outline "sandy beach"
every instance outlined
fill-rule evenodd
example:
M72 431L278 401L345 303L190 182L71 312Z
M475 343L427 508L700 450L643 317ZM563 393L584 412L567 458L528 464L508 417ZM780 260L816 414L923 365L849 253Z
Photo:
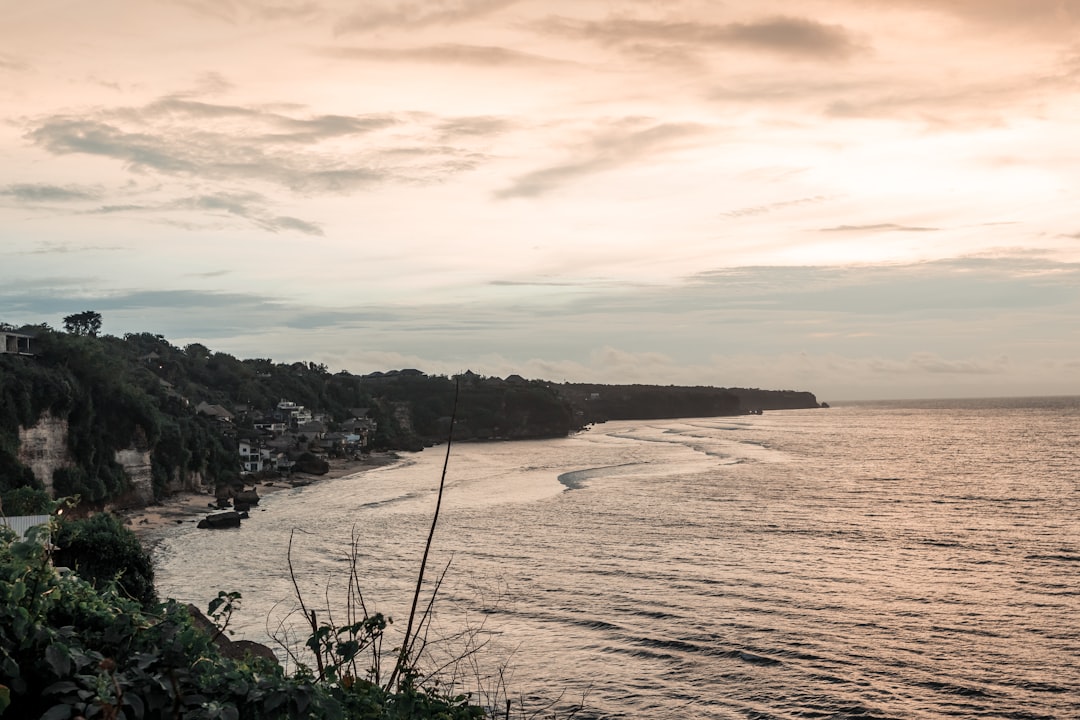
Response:
M184 522L196 522L208 513L216 509L216 498L212 488L205 492L187 492L174 494L156 504L130 511L125 514L126 523L138 536L142 537L164 526ZM271 480L261 480L245 485L246 488L254 487L261 498L277 492L302 485L351 475L391 464L400 460L395 452L371 453L363 459L329 459L330 469L326 474L293 473L290 477Z

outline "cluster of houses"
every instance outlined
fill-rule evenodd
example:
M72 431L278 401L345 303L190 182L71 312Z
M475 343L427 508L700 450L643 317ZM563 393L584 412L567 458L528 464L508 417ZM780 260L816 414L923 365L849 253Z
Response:
M352 408L346 421L338 423L331 432L329 419L289 400L282 399L274 408L265 412L254 410L245 405L238 405L231 411L219 405L200 403L196 408L197 412L216 419L222 424L224 432L236 438L241 473L252 474L268 471L291 472L299 456L308 453L320 457L357 457L368 446L377 426L375 421L369 417L369 408Z

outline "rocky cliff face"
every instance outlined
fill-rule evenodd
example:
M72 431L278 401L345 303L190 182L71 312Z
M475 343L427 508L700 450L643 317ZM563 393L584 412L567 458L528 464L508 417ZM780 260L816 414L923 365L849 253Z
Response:
M183 473L177 469L168 481L165 487L166 494L173 494L183 492L203 492L207 490L207 483L202 473L198 472Z
M130 484L130 495L128 499L142 505L153 503L154 497L150 452L132 448L120 450L115 453L115 461L122 466Z
M33 427L19 429L19 449L18 456L19 462L31 469L34 475L51 496L53 492L53 484L52 480L54 471L63 467L70 467L73 463L68 447L68 421L64 418L58 418L45 412Z
M50 495L54 495L53 484L53 474L57 469L72 466L74 462L68 449L68 422L65 418L55 417L46 412L33 427L19 429L19 462L28 467ZM130 490L116 500L126 506L135 504L144 505L155 502L150 451L132 448L116 451L114 460L122 466L130 484ZM177 474L167 485L166 492L171 493L187 491L204 491L206 482L200 473Z

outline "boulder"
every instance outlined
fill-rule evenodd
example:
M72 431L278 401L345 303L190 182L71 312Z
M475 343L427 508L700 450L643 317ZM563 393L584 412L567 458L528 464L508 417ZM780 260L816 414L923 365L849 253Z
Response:
M235 495L233 499L233 506L238 511L243 511L248 510L252 507L258 505L260 499L256 490L253 488L239 491Z
M211 513L198 523L197 527L201 529L216 529L240 527L241 517L239 513L230 510L221 512Z
M215 624L211 621L194 605L188 603L187 608L192 618L194 626L208 636L220 650L223 656L236 660L244 661L249 657L260 657L279 665L280 663L272 649L264 645L251 641L243 640L233 641L224 635Z

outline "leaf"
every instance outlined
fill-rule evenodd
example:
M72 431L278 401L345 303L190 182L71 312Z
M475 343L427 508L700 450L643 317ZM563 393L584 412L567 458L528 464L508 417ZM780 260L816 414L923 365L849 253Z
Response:
M52 707L41 716L40 720L66 720L71 717L72 711L71 705L61 704Z
M66 646L55 643L45 649L45 658L56 676L59 677L66 677L71 673L72 665L70 654Z
M43 694L48 695L59 695L71 692L75 692L79 689L77 684L69 680L61 680L50 685L43 690Z
M123 704L129 706L133 712L136 719L141 720L145 714L145 709L143 701L138 695L132 694L125 694L123 700Z
M10 689L4 685L0 685L0 715L2 715L10 705L11 700L10 697Z
M1 663L0 661L0 671L2 671L7 678L18 678L20 675L20 668L17 662L12 657L5 657Z

